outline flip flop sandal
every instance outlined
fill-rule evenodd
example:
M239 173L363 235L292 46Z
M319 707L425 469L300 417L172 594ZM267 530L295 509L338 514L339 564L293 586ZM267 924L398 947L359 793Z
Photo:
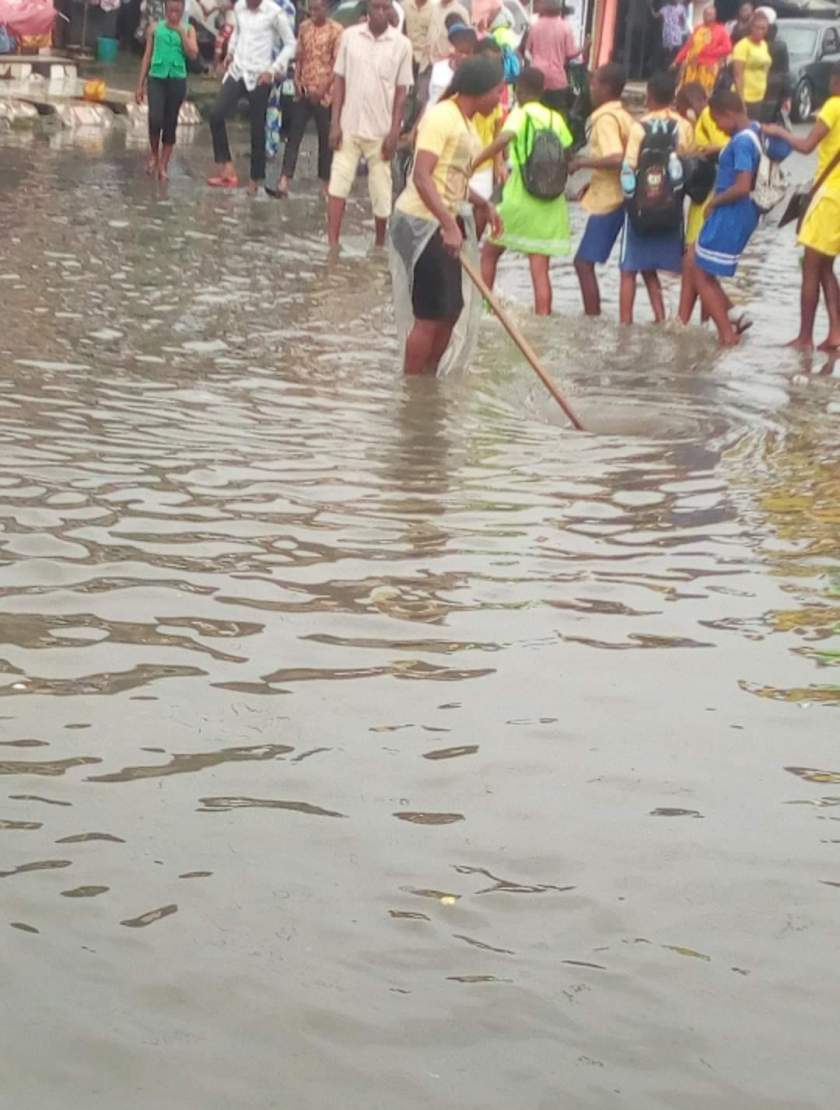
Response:
M753 326L754 322L746 313L742 313L741 315L731 321L738 336L742 335L749 330Z
M207 185L216 188L234 188L238 187L239 183L238 177L211 176L207 180Z

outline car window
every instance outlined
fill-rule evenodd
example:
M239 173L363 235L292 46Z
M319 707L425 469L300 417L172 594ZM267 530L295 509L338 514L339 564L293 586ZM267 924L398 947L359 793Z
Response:
M832 54L840 52L840 37L834 28L827 28L823 37L822 54Z
M800 26L786 26L782 20L778 22L779 29L778 37L786 44L791 55L801 57L810 57L814 52L816 47L817 33L816 29Z

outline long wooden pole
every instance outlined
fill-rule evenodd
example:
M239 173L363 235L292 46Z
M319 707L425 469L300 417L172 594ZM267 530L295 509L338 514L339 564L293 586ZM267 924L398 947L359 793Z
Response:
M488 303L511 338L516 344L540 379L565 413L575 430L583 431L583 425L559 389L542 366L534 350L510 318L498 299L486 284L476 266L462 253L460 259L463 269Z

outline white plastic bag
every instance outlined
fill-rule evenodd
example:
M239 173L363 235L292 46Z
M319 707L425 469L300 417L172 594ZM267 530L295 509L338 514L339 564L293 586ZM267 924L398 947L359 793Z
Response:
M414 323L412 292L414 269L418 260L439 226L436 220L407 215L397 209L392 214L390 228L389 261L391 272L396 326L401 359L403 354L407 337ZM438 366L437 376L441 377L455 370L465 370L476 350L481 314L481 298L466 274L462 272L462 290L464 306L453 331L449 344ZM477 266L479 259L473 208L465 203L459 213L464 229L464 244L462 250Z

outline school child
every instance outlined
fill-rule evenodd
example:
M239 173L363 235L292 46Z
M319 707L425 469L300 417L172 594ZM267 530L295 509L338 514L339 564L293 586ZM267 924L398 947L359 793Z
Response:
M678 319L685 324L689 322L698 297L693 278L690 249L698 237L713 191L717 162L720 152L730 139L717 127L712 117L704 87L698 82L689 82L679 88L675 102L678 113L693 124L694 140L690 158L685 166L686 173L684 188L689 201L685 232L685 242ZM753 325L746 313L737 310L737 330L743 331Z
M818 148L818 160L815 182L818 186L809 204L797 238L805 249L801 293L801 317L799 335L788 345L801 349L811 349L813 345L813 330L820 289L822 287L829 319L829 334L819 349L832 350L840 349L840 292L833 268L835 259L840 252L840 63L834 63L830 71L829 98L819 111L814 125L808 135L801 137L794 136L778 125L766 125L763 129L766 135L786 140L795 150L807 154Z
M714 322L722 345L733 346L739 342L740 334L730 315L730 304L720 284L720 278L734 276L741 256L759 221L760 211L750 195L761 158L761 145L757 138L757 125L752 126L741 98L731 89L719 89L710 99L709 105L715 124L731 138L720 155L713 196L709 201L706 218L693 251L692 275L703 306Z
M470 182L470 189L488 201L492 198L497 182L502 180L504 173L504 161L501 150L495 158L476 163ZM482 149L489 147L499 135L504 121L508 113L501 101L488 115L477 113L473 118L473 123L482 143ZM502 64L501 50L494 38L488 36L479 42L476 52L478 56L489 56ZM477 216L477 233L479 240L484 226L480 226L481 212ZM509 88L506 82L504 96Z
M569 168L570 175L581 169L593 170L591 180L579 196L589 216L574 262L580 286L585 315L600 316L601 302L595 266L607 262L624 222L623 195L619 175L633 121L620 102L625 82L625 72L617 64L606 64L597 69L590 75L590 96L595 109L589 117L590 136L588 155L572 159Z
M705 200L697 201L691 197L691 182L686 178L684 185L689 201L685 230L685 246L695 243L704 219L707 203L711 197L714 178L714 172L720 152L729 140L728 136L717 127L711 115L705 90L698 81L683 85L678 91L675 104L678 113L693 125L692 164L704 159L711 168L709 172L709 188Z
M647 86L647 114L633 126L626 148L622 177L627 204L620 264L620 323L632 324L637 274L641 272L657 324L665 320L665 310L658 270L680 273L682 267L683 243L683 170L681 158L693 145L693 127L673 109L677 75L661 72L650 79Z
M508 248L528 256L534 293L535 314L550 315L552 305L552 291L549 273L551 256L568 254L570 247L569 216L564 192L567 175L565 151L572 145L572 136L561 113L541 104L544 91L544 74L538 69L526 66L516 83L517 106L508 116L497 139L478 156L477 165L507 148L510 152L511 169L498 210L503 229L500 234L491 238L482 249L482 274L486 283L492 288L499 259ZM538 182L532 179L533 160L538 158L545 177Z

